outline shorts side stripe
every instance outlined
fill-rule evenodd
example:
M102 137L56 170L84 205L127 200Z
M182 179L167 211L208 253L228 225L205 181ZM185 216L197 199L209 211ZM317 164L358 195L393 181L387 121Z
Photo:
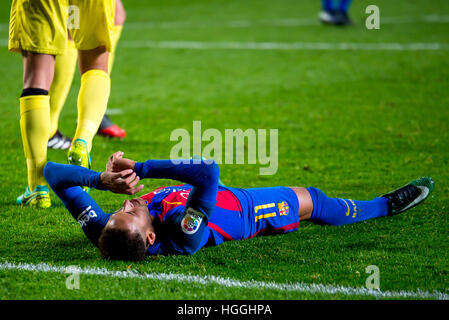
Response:
M209 227L220 234L221 235L227 240L232 241L230 240L234 240L231 236L218 226L216 224L210 222L208 223L208 227Z
M279 232L279 231L283 232L291 230L296 229L299 227L299 222L297 222L277 228L273 229L273 233ZM250 236L250 238L252 238L256 236L260 233L262 233L266 231L268 229L264 229L257 231L257 232Z

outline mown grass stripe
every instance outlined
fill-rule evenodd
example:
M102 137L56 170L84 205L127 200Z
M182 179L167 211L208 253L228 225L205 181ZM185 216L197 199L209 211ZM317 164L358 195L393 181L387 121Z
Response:
M205 28L210 28L211 26L227 28L239 28L262 27L303 27L320 26L322 25L317 18L273 18L269 19L265 19L249 20L245 19L239 20L215 21L187 21L183 20L167 21L126 21L126 29L143 29L147 28L168 29ZM418 23L429 24L444 24L449 23L449 16L445 15L424 15L415 17L407 16L391 16L381 17L381 25L402 24L414 24ZM3 22L0 26L0 31L8 31L9 25Z
M125 48L143 48L178 49L216 50L284 50L288 51L297 50L322 51L445 51L449 50L449 43L440 43L436 42L430 43L365 43L343 42L338 43L328 42L245 42L241 41L221 42L185 41L127 41L123 40L120 45Z
M252 289L267 289L285 291L291 291L304 292L314 294L318 293L323 294L338 294L362 296L368 296L376 298L397 298L420 299L432 299L449 300L449 294L437 291L430 292L421 290L411 291L386 291L332 285L297 283L282 283L255 281L243 281L211 275L205 276L191 275L171 273L143 273L132 270L122 271L109 270L104 268L88 267L76 269L80 275L94 275L118 278L124 278L165 281L173 281L206 285L216 284L225 287ZM73 272L73 266L53 266L45 263L33 264L4 262L0 264L0 270L13 270L37 272L53 272L58 273Z
M126 29L143 29L147 28L166 29L206 28L214 27L231 28L269 27L302 27L323 26L317 18L272 18L270 19L247 20L211 21L184 21L180 20L176 21L134 21L126 23ZM392 16L388 17L381 17L381 25L410 24L415 24L419 23L428 24L444 24L449 23L449 16L441 15L427 15L423 16L412 17L408 16L396 17Z

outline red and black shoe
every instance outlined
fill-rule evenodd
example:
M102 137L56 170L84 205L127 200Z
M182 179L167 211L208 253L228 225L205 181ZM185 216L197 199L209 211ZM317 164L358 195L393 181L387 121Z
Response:
M111 138L120 138L122 139L126 137L126 131L115 124L113 123L107 115L104 115L98 131L97 134L103 136Z

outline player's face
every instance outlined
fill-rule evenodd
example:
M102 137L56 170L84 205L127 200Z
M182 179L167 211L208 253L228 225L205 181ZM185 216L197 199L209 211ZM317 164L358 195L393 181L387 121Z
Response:
M136 231L144 235L146 230L152 226L151 218L145 200L138 198L137 199L125 200L121 209L112 214L108 223L108 227L111 228L127 229L131 231Z
M125 200L122 207L119 211L124 212L122 213L134 214L140 218L142 219L143 218L148 217L149 213L146 201L140 198L137 198L129 200Z

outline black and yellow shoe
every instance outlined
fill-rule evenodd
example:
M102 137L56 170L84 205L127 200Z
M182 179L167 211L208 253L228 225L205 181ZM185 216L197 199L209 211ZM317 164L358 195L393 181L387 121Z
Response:
M398 214L416 206L424 201L430 194L434 188L434 181L429 177L425 177L415 180L404 186L400 188L382 196L388 199L389 211L388 215L391 216Z
M28 185L25 192L16 199L16 203L20 205L33 207L40 208L48 208L51 206L51 202L49 192L48 186L44 185L39 185L32 191L30 191Z
M72 143L68 151L68 163L72 165L81 166L91 170L91 158L88 149L87 144L84 140L80 139L75 139ZM82 188L87 192L90 192L90 188L86 186Z
M73 141L68 151L68 163L74 165L81 166L90 169L91 167L91 160L90 155L88 151L87 143L84 140L80 139L75 139L77 140Z

